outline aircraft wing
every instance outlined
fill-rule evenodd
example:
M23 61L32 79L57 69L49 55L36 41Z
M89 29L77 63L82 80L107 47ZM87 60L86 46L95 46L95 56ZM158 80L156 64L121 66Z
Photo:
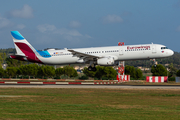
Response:
M99 58L103 58L101 56L93 55L88 54L77 51L71 49L67 50L73 54L73 56L79 57L80 59L89 60L93 60Z

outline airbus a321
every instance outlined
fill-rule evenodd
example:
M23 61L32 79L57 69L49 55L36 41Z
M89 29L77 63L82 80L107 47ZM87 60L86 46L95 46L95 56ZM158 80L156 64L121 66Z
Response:
M97 47L86 48L70 49L64 48L66 49L54 49L38 50L33 47L18 31L11 31L11 33L16 50L16 54L14 55L10 55L10 58L16 59L18 60L27 61L44 64L53 65L74 64L90 64L88 68L88 70L96 71L95 65L112 66L117 65L119 61L133 60L150 59L160 58L172 56L174 53L172 50L167 48L166 46L158 44L149 44L135 45L117 46Z

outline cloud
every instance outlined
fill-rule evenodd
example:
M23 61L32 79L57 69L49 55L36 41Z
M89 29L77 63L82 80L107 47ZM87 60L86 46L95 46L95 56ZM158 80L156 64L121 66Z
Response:
M85 37L89 38L93 38L92 37L86 34L85 33Z
M75 36L82 36L82 34L81 34L76 30L70 30L65 28L61 28L61 29L56 30L54 33L62 35L66 35Z
M53 25L45 24L41 25L38 25L37 28L39 31L39 32L48 34L52 34L59 35L59 36L64 38L65 39L70 41L74 41L78 40L79 42L79 40L85 38L83 39L88 39L92 37L88 35L87 34L83 35L77 30L73 29L61 28L57 28Z
M0 18L0 28L2 28L9 27L12 23L12 22L5 18L1 17Z
M18 24L17 27L19 29L24 29L26 26L23 24Z
M34 17L33 13L33 9L28 5L24 5L22 9L18 10L18 9L10 11L9 14L10 17L25 18L26 19L33 18Z
M69 23L69 27L73 28L77 28L81 26L81 24L77 21L72 21Z
M41 25L38 25L37 28L39 31L43 33L48 32L55 31L56 29L57 28L53 25L45 24Z
M83 36L76 30L70 30L65 28L57 29L54 25L44 24L42 25L38 25L37 28L40 32L45 33L50 33L63 35L78 36Z
M123 20L120 16L116 15L107 15L107 16L103 18L103 23L119 23L123 22Z

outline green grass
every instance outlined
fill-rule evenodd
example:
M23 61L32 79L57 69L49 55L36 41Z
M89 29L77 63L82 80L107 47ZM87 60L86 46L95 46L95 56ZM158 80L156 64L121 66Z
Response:
M105 120L109 119L114 120L122 119L143 120L156 120L172 119L172 120L180 118L180 90L164 90L156 89L158 90L135 89L54 89L30 88L26 89L22 88L0 88L0 119L10 119L14 120L29 119L29 120L36 119L69 119L101 120Z

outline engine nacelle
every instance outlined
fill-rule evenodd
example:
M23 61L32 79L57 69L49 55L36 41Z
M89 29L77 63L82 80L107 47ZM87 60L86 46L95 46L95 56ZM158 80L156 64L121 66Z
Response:
M102 58L97 60L97 64L100 65L114 65L114 60L111 56L110 58Z

